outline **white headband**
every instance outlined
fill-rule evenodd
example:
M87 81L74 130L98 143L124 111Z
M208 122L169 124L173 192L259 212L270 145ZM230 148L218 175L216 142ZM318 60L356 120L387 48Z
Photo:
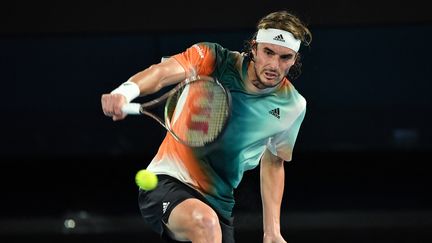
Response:
M268 29L259 29L256 38L256 42L261 43L267 43L274 44L289 48L295 51L297 53L300 47L301 41L295 38L292 33L283 30L270 28Z

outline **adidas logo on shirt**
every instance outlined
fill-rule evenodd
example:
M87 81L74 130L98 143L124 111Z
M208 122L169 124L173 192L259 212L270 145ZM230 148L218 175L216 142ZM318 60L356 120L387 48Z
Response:
M281 42L285 42L285 41L282 34L280 34L276 36L272 39L274 40L281 41Z
M280 119L280 109L278 108L275 109L271 110L270 109L269 114L270 114L274 116L279 119Z
M163 215L166 211L168 206L169 206L170 202L163 202L162 205Z

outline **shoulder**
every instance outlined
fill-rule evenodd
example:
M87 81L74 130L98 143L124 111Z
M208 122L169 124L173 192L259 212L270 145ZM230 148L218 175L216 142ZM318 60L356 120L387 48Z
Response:
M210 50L214 52L223 51L227 50L223 46L218 43L212 42L199 42L192 45L191 48L194 48L199 51L203 51Z
M214 42L200 42L196 43L192 46L197 46L210 48L213 49L220 49L222 50L227 49L225 47L218 43Z
M235 56L243 56L240 52L229 49L218 43L214 42L199 42L194 44L191 48L195 48L198 51L203 53L210 52L219 58Z
M283 91L290 101L296 103L296 106L302 110L305 110L306 108L307 102L305 98L295 87L289 80L285 78L283 88L284 86Z

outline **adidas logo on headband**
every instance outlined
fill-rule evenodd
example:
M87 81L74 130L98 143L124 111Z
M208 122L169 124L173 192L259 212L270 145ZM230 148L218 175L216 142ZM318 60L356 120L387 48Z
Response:
M270 28L268 29L259 29L257 33L256 40L257 43L267 43L274 44L289 48L295 51L296 53L299 50L301 42L300 40L295 38L292 33L283 30Z
M273 38L273 40L285 42L285 41L282 34L280 34L276 36Z

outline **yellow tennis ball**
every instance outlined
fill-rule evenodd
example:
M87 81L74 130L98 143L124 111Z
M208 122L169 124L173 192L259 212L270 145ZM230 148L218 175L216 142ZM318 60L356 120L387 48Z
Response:
M144 169L143 170L139 170L136 174L135 179L136 184L142 189L145 190L151 190L155 189L158 183L158 179L156 175L152 172Z

